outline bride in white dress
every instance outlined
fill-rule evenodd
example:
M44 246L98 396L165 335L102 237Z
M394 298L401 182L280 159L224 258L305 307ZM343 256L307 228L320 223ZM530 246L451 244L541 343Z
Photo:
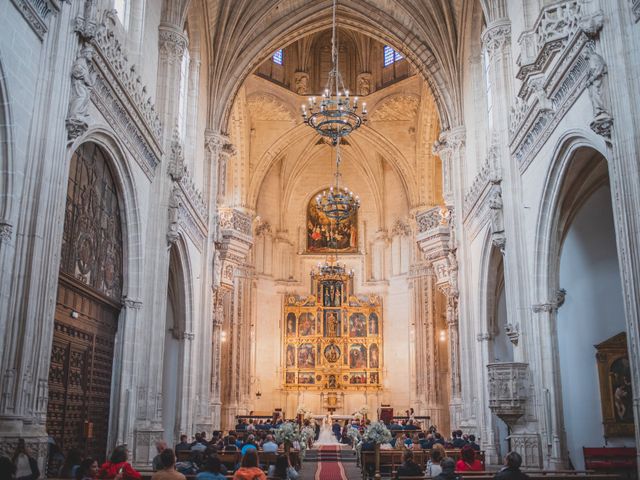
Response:
M318 446L327 445L341 445L337 440L332 430L332 422L329 414L323 418L322 425L318 440L313 444Z

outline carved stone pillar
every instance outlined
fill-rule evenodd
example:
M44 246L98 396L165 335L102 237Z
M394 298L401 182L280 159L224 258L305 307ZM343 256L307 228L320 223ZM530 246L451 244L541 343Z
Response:
M249 341L251 337L250 306L252 268L245 265L246 257L253 244L252 231L252 219L250 215L237 209L220 208L218 217L220 232L219 250L220 254L220 286L229 292L222 305L223 319L222 329L226 334L226 345L220 345L220 351L225 352L218 365L222 365L221 374L216 385L211 388L220 388L219 402L222 404L220 408L220 423L222 428L233 426L233 418L246 404L249 386L245 380L250 377L250 354Z
M222 337L224 317L224 297L231 295L231 290L223 287L218 287L212 290L212 303L213 307L212 316L211 364L210 395L211 420L213 429L220 429L221 417L221 381L220 374L222 341Z
M455 251L452 247L454 243L454 235L450 224L451 210L439 206L416 214L416 220L418 228L417 241L427 263L432 268L435 275L435 285L447 298L446 319L448 328L450 363L450 384L451 388L450 409L451 424L457 427L460 423L462 415L461 410L460 348L458 329L458 266Z
M460 183L460 172L464 164L465 144L466 133L464 127L457 127L441 133L439 139L434 145L433 150L433 154L440 157L442 164L442 172L443 198L446 206L461 205L462 195Z
M431 423L437 425L442 429L448 430L449 420L447 412L449 395L446 390L446 376L439 374L442 370L439 359L440 346L438 339L438 318L440 314L437 307L436 294L436 278L432 268L426 263L411 265L408 278L413 300L412 316L415 328L415 354L413 360L415 364L415 402L417 415L431 416Z

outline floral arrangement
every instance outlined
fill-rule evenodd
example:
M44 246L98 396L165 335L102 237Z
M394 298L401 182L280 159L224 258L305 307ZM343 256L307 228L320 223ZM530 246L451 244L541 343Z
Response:
M305 407L301 405L301 406L298 407L296 414L298 415L302 415L303 417L308 414L312 414L310 413L312 412Z
M361 436L359 430L355 428L350 428L346 431L348 436L351 440L351 444L355 447L359 442L361 438Z
M300 454L301 460L304 460L306 453L307 448L311 445L315 437L315 429L310 426L305 426L300 433Z
M359 412L354 415L354 418L359 421L360 420L362 420L363 416L364 415Z
M392 438L392 434L383 422L377 421L376 422L372 422L365 432L363 436L364 441L371 442L377 444L389 443Z
M279 428L276 429L274 433L276 442L279 444L287 443L291 445L296 441L300 441L300 433L299 428L297 424L293 422L286 422L281 424Z
M367 405L365 405L361 407L358 412L359 413L363 416L365 416L369 413L369 409Z

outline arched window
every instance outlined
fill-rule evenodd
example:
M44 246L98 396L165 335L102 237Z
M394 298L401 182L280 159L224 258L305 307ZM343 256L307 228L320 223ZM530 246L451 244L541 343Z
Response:
M391 47L385 44L383 51L383 62L384 68L404 58L402 54L396 51Z
M272 55L272 60L275 64L279 65L283 65L284 56L283 51L283 49L279 49Z

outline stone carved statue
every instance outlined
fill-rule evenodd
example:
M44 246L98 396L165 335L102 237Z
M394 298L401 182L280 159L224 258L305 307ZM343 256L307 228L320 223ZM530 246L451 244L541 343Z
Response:
M500 182L493 182L489 193L488 202L491 218L491 230L492 242L494 246L500 249L501 253L504 253L506 242L503 212L503 203Z
M213 284L215 288L219 287L221 281L222 271L222 263L220 257L220 252L216 249L214 254L213 265Z
M169 199L169 204L168 213L169 225L167 235L168 243L173 243L177 240L179 236L178 232L179 210L182 204L182 200L179 192L179 188L176 184L172 190Z
M94 51L92 46L85 45L80 51L72 67L71 74L71 94L67 119L66 123L69 139L73 139L85 132L88 127L88 110L92 91L96 81L96 76L92 69L92 58Z
M607 67L604 58L594 51L588 50L587 57L589 64L588 91L592 104L594 116L597 119L605 117L609 118L610 116L607 108L604 90L604 80L607 73Z
M360 73L357 78L357 90L359 95L364 96L371 94L371 73Z
M500 233L504 231L503 213L502 215L503 204L501 188L499 183L493 183L489 192L488 203L491 213L492 233Z
M297 71L299 72L295 72L294 77L295 90L298 95L306 95L308 90L309 75L305 72Z

